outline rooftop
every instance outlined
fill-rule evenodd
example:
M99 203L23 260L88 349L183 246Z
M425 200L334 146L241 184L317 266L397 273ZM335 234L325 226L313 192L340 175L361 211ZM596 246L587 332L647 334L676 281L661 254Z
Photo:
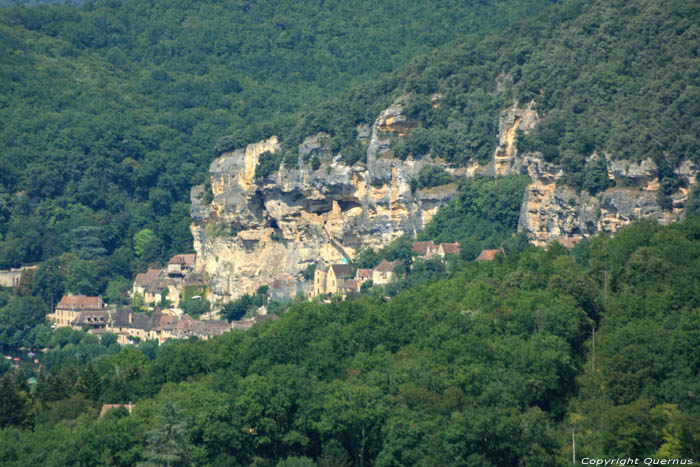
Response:
M460 244L458 243L442 243L440 246L443 250L445 254L459 254L460 252Z
M63 296L55 308L66 309L104 309L104 303L100 296L93 297L82 295L69 295Z
M420 256L424 256L428 254L432 250L436 249L437 247L432 240L428 241L421 241L413 242L412 247L412 251Z
M351 265L347 264L334 264L329 267L334 271L336 278L343 278L352 276L352 269Z
M493 260L496 256L496 255L500 253L504 253L502 249L486 249L485 251L484 249L476 259L476 261L489 261Z
M196 258L196 254L179 254L174 256L170 259L168 264L179 264L185 267L192 267L194 264Z
M379 264L375 269L375 271L382 272L393 272L396 267L403 265L403 261L391 261L391 262L384 259Z

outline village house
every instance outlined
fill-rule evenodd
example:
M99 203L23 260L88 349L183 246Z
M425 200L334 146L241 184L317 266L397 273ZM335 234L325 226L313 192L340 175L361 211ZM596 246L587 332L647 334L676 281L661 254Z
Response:
M482 261L491 261L495 258L497 254L504 254L505 256L505 252L501 249L484 249L478 256L475 261L481 262Z
M194 265L196 257L196 254L179 254L172 257L169 261L167 267L167 275L174 277L183 277L194 269Z
M134 313L130 307L120 307L111 313L106 328L107 332L111 332L117 335L117 342L120 344L125 345L129 343L130 337L129 331L132 326Z
M366 282L372 280L372 276L373 270L371 269L367 269L361 268L359 269L358 269L355 276L355 280L357 280L360 285L361 285Z
M344 296L351 293L359 293L361 289L361 284L357 280L353 279L345 279L339 288L339 292Z
M403 261L395 261L391 262L384 259L375 268L372 272L372 278L373 284L378 285L383 285L387 284L392 281L395 276L395 269L398 267L403 265Z
M330 294L335 294L339 292L345 280L352 278L353 274L352 267L348 264L334 264L329 266L327 272L320 267L317 267L314 276L314 290L313 294L316 296Z
M104 309L100 310L87 310L79 312L75 319L70 324L70 326L77 330L82 330L99 334L104 331L109 320L109 315L110 313L108 309Z
M460 255L460 243L443 243L439 245L438 254L443 257L450 255Z
M124 307L111 313L105 331L117 334L119 344L127 344L135 338L142 340L156 339L161 343L170 338L187 338L195 336L204 339L229 331L231 327L226 321L220 320L199 321L187 315L180 316L164 313L158 309L150 316L143 314L135 314L130 308Z
M165 269L150 269L145 273L137 274L132 287L131 296L141 295L145 305L153 306L160 303L165 292L167 300L172 307L178 307L182 298L185 287L193 288L201 293L205 291L203 274L193 272L196 254L177 254L170 259Z
M273 314L257 314L251 318L249 318L237 321L233 321L231 324L231 329L240 330L248 330L255 324L268 320L273 320L277 319L277 316Z
M435 256L439 256L443 258L447 255L458 255L460 252L460 243L442 243L437 245L431 240L429 241L423 241L413 242L412 247L412 251L419 259L429 259Z
M439 249L437 245L436 246L432 240L428 241L421 241L413 242L412 247L412 253L419 258L424 259L428 259L438 254Z
M568 237L564 236L558 236L557 238L556 236L556 241L560 243L560 244L568 249L572 249L584 238L581 236Z
M165 313L157 308L151 315L139 313L134 313L130 307L107 307L100 297L89 297L81 295L66 295L60 301L56 308L56 312L48 317L56 322L57 327L69 326L101 337L106 331L117 335L117 342L123 345L131 343L136 338L143 340L156 339L162 342L170 338L186 338L194 336L205 339L230 331L231 327L225 320L208 320L204 321L196 320L188 315L179 316L174 314Z
M57 327L70 326L80 318L81 323L89 323L94 324L101 323L100 319L105 317L101 312L106 312L106 306L101 297L91 297L83 295L73 295L69 294L62 297L57 305L54 313L47 316L48 319L55 321ZM84 311L86 313L81 315Z
M158 269L150 269L145 273L141 273L137 274L132 287L132 296L138 294L143 298L144 304L155 304L161 301L161 294L163 290L161 282L162 270Z

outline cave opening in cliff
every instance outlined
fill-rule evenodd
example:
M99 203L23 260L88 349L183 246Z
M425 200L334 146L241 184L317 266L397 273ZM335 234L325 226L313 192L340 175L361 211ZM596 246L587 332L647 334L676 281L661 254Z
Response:
M338 200L337 202L342 212L343 211L344 212L354 208L360 208L362 207L360 203L354 200Z
M323 199L319 200L307 200L307 211L312 213L319 214L323 214L331 211L332 207L332 202L327 199Z

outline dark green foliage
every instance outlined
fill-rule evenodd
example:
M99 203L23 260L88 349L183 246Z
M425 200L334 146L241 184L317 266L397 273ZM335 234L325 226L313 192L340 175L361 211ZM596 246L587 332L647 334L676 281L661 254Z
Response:
M0 380L0 428L4 428L10 426L19 426L30 427L32 423L30 412L30 408L31 401L29 397L29 389L26 383L24 374L20 369L17 373L6 373Z
M381 254L377 252L370 248L368 248L360 252L358 256L354 258L353 263L356 267L361 268L372 269L380 263L383 258Z
M245 294L236 300L225 304L222 309L222 313L228 321L234 321L239 320L244 317L247 313L253 312L262 306L268 304L267 300L268 286L260 286L254 295ZM313 280L313 274L311 274L308 280Z
M30 391L22 374L6 375L1 384L0 464L7 465L133 465L141 463L216 465L342 465L563 465L571 460L570 432L576 429L578 457L697 458L699 423L700 222L696 216L670 228L642 221L609 237L582 242L571 254L561 246L525 249L522 235L513 237L526 178L511 177L500 180L476 179L460 187L460 194L427 227L425 239L462 242L463 259L471 259L484 247L503 246L507 253L488 263L417 261L404 281L413 287L328 305L298 303L278 318L207 341L168 342L160 351L153 342L122 349L97 345L94 337L64 327L49 336L56 349L45 355L36 387ZM562 163L571 177L565 182L595 192L607 188L601 162L584 162L595 151L617 157L654 158L660 170L660 202L666 210L679 183L671 170L682 156L697 157L697 6L690 2L565 2L547 12L537 3L526 7L543 16L493 37L420 58L393 75L353 89L296 119L289 117L301 101L313 104L346 85L337 74L388 71L397 64L380 51L431 48L473 30L454 21L460 13L488 25L490 16L474 14L472 3L448 2L420 15L406 5L338 4L322 19L303 9L325 10L305 3L272 11L265 2L187 5L187 11L139 2L101 2L90 8L13 8L2 13L3 81L9 88L0 99L4 164L0 168L0 266L47 259L73 248L77 251L39 269L24 297L0 293L3 337L15 344L46 339L31 300L45 301L63 290L102 291L112 281L187 244L180 221L186 217L187 189L214 155L205 149L221 136L216 152L224 152L279 131L288 152L307 135L323 130L331 135L330 147L349 161L361 161L362 147L355 137L356 124L369 123L397 95L411 92L406 112L417 128L395 148L400 156L421 156L426 150L451 162L484 161L494 153L499 112L515 100L534 103L543 121L516 143L520 149L541 151L547 160ZM133 415L118 410L96 421L90 403L137 401ZM226 308L230 320L266 303L265 289ZM378 253L411 264L411 238L403 237ZM349 26L376 19L375 36ZM389 35L379 12L387 13L399 35ZM97 231L84 231L97 226L104 253L95 254ZM488 4L505 23L504 4ZM378 258L365 252L358 261L370 265ZM398 36L415 45L396 48Z
M524 176L510 176L499 179L475 178L461 184L458 197L452 200L439 211L418 237L423 240L433 240L437 243L448 242L460 242L462 258L469 260L473 259L485 248L497 248L503 246L516 231L524 190L530 180Z
M314 171L318 170L319 169L321 165L321 161L320 160L316 154L315 153L311 160L311 166Z
M700 216L700 189L696 187L690 191L685 207L685 211L686 215L690 216L692 215L696 216Z
M187 433L187 426L182 414L177 412L175 407L167 400L158 416L158 422L154 428L148 432L147 444L143 453L144 461L149 465L184 466L192 464L191 458L193 446Z
M591 194L594 195L604 190L613 185L613 183L609 178L607 170L607 163L604 157L599 157L591 162L590 161L584 173L582 188L586 190Z
M305 281L309 281L313 280L316 268L317 268L317 263L313 263L306 267L302 272L302 277L303 277Z
M282 159L282 154L279 152L274 153L267 151L259 155L257 165L255 171L255 177L259 180L269 177L271 174L279 169Z
M417 178L411 180L411 187L414 192L419 189L430 188L456 182L457 178L446 171L442 168L437 166L427 165L422 168Z
M40 298L31 297L15 297L9 300L0 310L0 345L12 347L18 347L22 346L34 327L44 323L46 318L47 308ZM30 346L34 344L31 341Z
M613 238L596 238L579 246L574 258L563 246L512 252L491 262L462 262L447 279L423 281L389 299L369 297L331 305L297 304L275 321L262 322L246 332L236 331L209 341L169 342L151 359L133 347L87 360L81 356L89 353L84 334L69 330L62 340L65 356L48 365L31 394L22 390L19 378L3 383L3 404L18 408L4 424L35 426L34 431L14 428L0 429L0 459L7 464L64 456L69 464L101 456L117 459L114 444L119 439L119 455L130 462L178 459L199 465L212 463L305 465L311 458L319 465L378 465L532 465L564 465L570 458L571 427L576 429L577 457L640 455L665 458L694 456L700 434L697 419L700 409L693 395L699 386L697 342L700 304L700 221L695 217L667 228L645 221L623 229ZM99 421L80 415L90 411L88 400L137 402L133 415L116 412ZM439 260L413 264L422 274L441 273ZM595 367L593 371L591 328L596 327ZM71 439L81 447L66 452L64 440ZM179 440L177 448L164 449L167 437ZM22 410L39 402L37 417ZM254 306L265 291L243 300Z
M99 227L89 226L83 226L72 230L70 234L72 238L71 245L71 251L81 259L86 260L91 260L106 253L101 237L101 230Z
M204 314L209 312L211 308L211 305L209 301L205 299L197 299L195 300L183 300L180 304L180 308L186 313L193 317L197 318Z
M332 135L333 147L349 162L362 162L366 150L355 138L356 124L372 122L380 108L391 100L399 78L380 78L420 54L467 36L501 29L515 19L537 13L531 1L500 1L476 6L455 0L428 7L423 1L407 0L395 5L364 1L353 2L250 2L144 3L138 0L100 1L81 8L60 5L20 6L0 9L0 80L3 84L0 107L0 269L38 261L72 250L83 260L110 254L119 247L132 248L133 234L148 228L160 242L149 246L144 262L161 261L173 254L191 251L188 210L175 207L189 202L190 187L202 183L213 157L275 134L283 137L287 166L296 165L296 145L306 136L323 130ZM266 177L280 165L276 159L257 174ZM537 0L536 5L549 6L552 0ZM359 84L374 79L376 84Z

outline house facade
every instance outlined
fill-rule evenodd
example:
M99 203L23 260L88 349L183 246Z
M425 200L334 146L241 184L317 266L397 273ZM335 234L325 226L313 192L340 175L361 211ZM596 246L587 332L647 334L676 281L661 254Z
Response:
M69 294L62 297L57 305L54 313L47 318L55 321L57 327L70 326L79 318L86 323L97 323L99 319L105 317L100 313L106 311L106 305L100 296L93 297L82 295L73 295ZM81 315L84 311L87 314ZM83 329L79 326L78 329Z
M384 259L377 266L372 273L372 280L375 285L383 285L387 284L393 280L395 276L395 269L398 267L403 265L403 261L393 261L391 262Z
M313 294L316 296L330 294L335 294L342 291L342 288L345 281L353 278L353 268L348 264L332 264L325 270L321 267L317 267L314 274L314 290Z

